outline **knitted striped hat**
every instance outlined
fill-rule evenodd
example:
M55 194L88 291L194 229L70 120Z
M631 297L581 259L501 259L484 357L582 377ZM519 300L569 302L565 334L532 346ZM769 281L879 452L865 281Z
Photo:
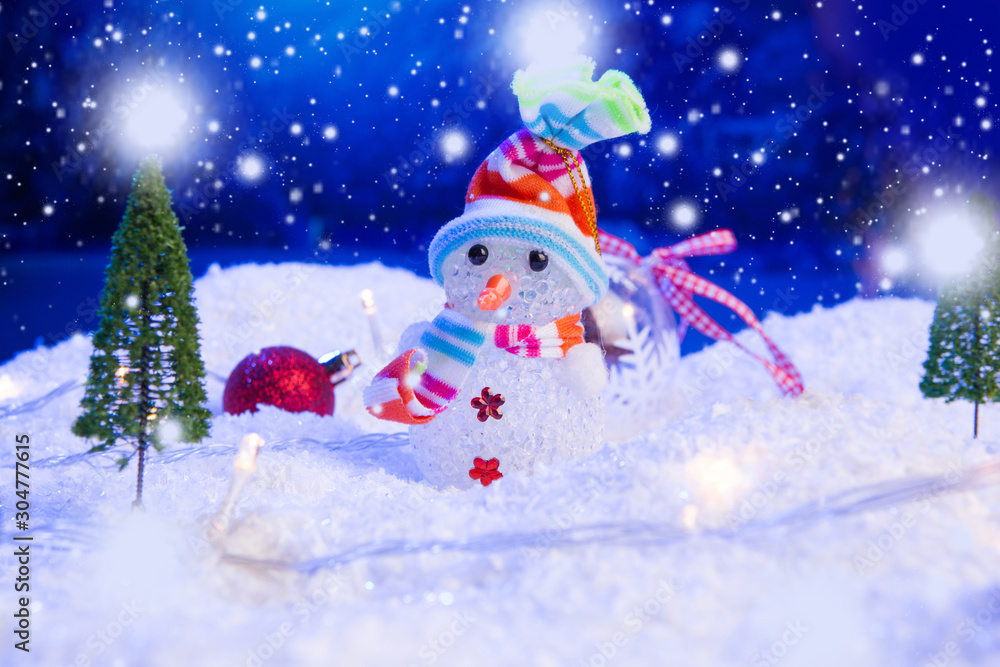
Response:
M481 240L520 240L533 249L544 249L552 262L564 268L584 295L590 294L595 304L607 290L608 279L597 242L596 210L589 175L579 152L592 143L650 129L650 119L643 97L628 76L614 69L607 72L596 82L592 81L595 63L582 57L563 67L541 69L534 65L515 74L513 87L526 128L514 133L489 155L474 174L466 196L464 214L441 227L430 244L429 257L431 274L438 283L444 285L443 263L449 255Z

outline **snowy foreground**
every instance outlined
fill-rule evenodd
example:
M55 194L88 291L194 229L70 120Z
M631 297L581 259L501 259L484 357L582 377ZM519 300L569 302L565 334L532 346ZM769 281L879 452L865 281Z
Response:
M196 285L214 428L201 445L173 444L146 469L146 515L131 512L135 468L118 473L111 455L74 456L89 446L69 431L84 389L70 384L48 401L30 402L85 376L91 346L85 337L25 353L0 368L0 468L3 510L0 592L2 665L213 665L478 665L891 666L1000 665L1000 489L953 485L992 456L1000 439L1000 408L982 410L982 438L971 440L971 406L923 400L918 389L933 304L915 300L856 301L794 317L769 316L764 324L801 369L808 391L798 399L782 399L761 366L721 344L681 359L665 423L580 463L559 465L464 492L436 492L420 480L403 435L371 437L393 428L364 414L359 393L386 355L375 350L357 294L373 289L385 338L391 344L409 322L434 316L444 299L439 287L404 271L371 265L348 268L285 264L214 269ZM272 408L237 417L220 414L223 380L242 357L258 347L288 344L318 355L335 348L357 348L367 364L350 383L337 387L337 416L291 415ZM13 650L12 611L16 602L13 516L14 437L31 436L31 654ZM235 446L250 431L267 440L226 535L212 537L205 528L229 485Z

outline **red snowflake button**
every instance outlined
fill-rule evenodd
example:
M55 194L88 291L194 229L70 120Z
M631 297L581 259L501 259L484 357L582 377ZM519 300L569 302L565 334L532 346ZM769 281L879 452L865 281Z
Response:
M484 487L489 485L494 481L503 477L503 474L498 470L499 462L498 458L493 458L488 461L482 458L477 457L474 461L474 468L469 471L469 476L474 480L479 480Z

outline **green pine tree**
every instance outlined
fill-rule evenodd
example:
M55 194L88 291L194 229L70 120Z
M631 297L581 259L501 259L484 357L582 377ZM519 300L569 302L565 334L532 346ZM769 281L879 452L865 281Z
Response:
M963 399L974 403L974 437L978 437L979 404L1000 401L1000 386L997 381L1000 367L1000 238L995 217L996 201L974 196L971 206L972 217L984 240L984 247L975 264L966 275L945 285L940 292L930 332L930 347L924 367L925 373L920 388L926 398L946 398L947 402Z
M203 381L205 375L197 329L198 317L192 302L192 276L182 235L157 157L144 158L134 176L124 216L112 240L112 250L101 300L99 326L92 339L94 347L82 413L73 426L74 434L103 440L89 451L105 451L123 439L133 450L117 462L123 469L134 455L139 459L135 505L141 507L145 452L150 446L162 451L161 441L165 431L185 442L195 442L207 435L210 413L204 406L206 396Z

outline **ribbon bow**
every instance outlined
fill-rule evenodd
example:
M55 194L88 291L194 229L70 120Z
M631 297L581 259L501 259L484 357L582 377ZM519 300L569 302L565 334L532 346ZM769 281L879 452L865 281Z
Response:
M772 375L785 396L799 396L804 390L801 376L791 361L768 337L759 321L747 305L727 291L692 272L684 260L691 257L731 253L737 246L732 230L722 229L702 234L670 246L656 249L646 258L642 258L632 244L599 229L599 243L605 254L616 256L637 265L649 268L662 294L680 318L679 333L682 339L688 324L703 334L715 340L728 341L762 363ZM696 295L705 297L732 309L749 326L760 334L773 358L773 362L761 357L735 340L733 335L711 318L692 298Z

